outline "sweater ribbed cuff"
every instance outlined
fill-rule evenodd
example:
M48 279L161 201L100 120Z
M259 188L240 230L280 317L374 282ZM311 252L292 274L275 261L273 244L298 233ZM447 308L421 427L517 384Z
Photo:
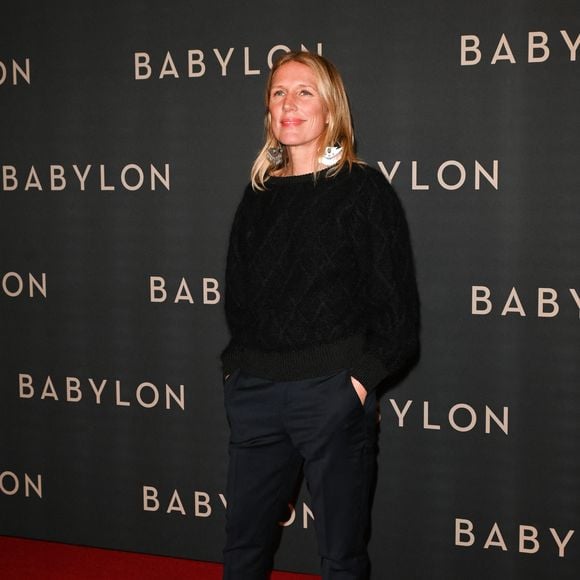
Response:
M362 383L367 392L374 390L381 381L385 379L388 373L386 369L379 359L368 353L366 353L360 357L352 368L351 375Z
M224 383L227 376L241 366L243 355L243 350L231 343L224 350L221 355L222 365L222 377Z

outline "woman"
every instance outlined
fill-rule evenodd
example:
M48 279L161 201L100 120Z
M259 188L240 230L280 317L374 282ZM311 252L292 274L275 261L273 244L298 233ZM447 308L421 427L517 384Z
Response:
M382 380L399 374L417 352L419 307L407 226L399 200L382 174L357 160L347 96L339 73L327 59L306 52L286 53L273 67L266 88L265 144L254 163L249 183L234 217L227 258L225 308L232 339L222 353L225 405L231 429L227 491L226 544L224 551L225 578L238 580L265 579L272 566L280 522L288 517L287 506L302 468L309 488L324 579L360 579L369 577L367 547L371 497L376 465L376 387Z

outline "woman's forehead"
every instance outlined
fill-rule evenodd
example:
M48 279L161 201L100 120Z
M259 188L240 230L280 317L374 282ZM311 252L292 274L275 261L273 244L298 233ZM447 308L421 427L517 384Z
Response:
M309 66L299 62L293 61L289 61L278 68L274 73L272 80L272 86L288 83L294 84L317 85L317 78L313 70Z

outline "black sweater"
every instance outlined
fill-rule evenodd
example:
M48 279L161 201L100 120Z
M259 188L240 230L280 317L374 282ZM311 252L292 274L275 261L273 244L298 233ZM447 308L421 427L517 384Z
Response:
M350 171L346 165L335 177L326 177L328 169L319 173L315 182L312 174L287 177L269 177L266 191L256 191L248 184L235 215L230 236L226 270L225 311L232 339L221 354L224 376L238 368L260 377L276 380L296 380L326 375L345 368L369 390L387 377L399 372L414 355L418 345L419 304L407 224L401 202L380 171L355 163Z

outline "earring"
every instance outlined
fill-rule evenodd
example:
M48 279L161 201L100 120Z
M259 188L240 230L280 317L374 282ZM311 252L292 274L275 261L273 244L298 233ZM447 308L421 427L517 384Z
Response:
M276 147L268 148L266 153L268 160L273 166L277 167L281 165L283 161L283 149L281 145L279 145Z
M337 163L340 159L342 155L343 148L339 146L335 146L333 147L326 147L325 150L324 155L319 158L319 162L325 166L329 167Z

